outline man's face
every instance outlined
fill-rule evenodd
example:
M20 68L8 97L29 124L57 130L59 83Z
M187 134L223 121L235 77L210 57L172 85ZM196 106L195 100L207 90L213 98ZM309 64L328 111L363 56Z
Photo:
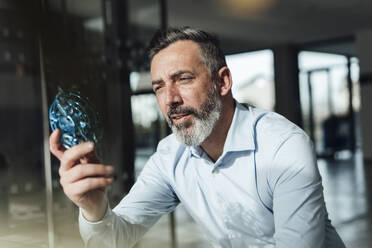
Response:
M180 142L186 145L199 145L210 135L217 120L219 119L221 110L221 102L217 85L213 82L209 71L202 60L199 47L195 42L189 41L177 41L155 55L151 64L151 73L153 84L153 89L157 97L159 107L171 128Z

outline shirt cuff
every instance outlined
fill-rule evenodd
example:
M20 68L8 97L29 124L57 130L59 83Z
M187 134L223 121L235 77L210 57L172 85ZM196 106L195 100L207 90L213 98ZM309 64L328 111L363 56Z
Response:
M82 210L83 209L79 208L79 227L82 238L85 240L89 239L92 235L97 234L95 233L106 231L113 228L113 215L114 215L111 209L108 204L105 215L100 221L95 222L87 221L83 215Z

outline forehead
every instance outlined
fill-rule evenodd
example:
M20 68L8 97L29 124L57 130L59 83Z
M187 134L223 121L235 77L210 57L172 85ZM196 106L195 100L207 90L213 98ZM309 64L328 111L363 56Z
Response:
M200 66L200 63L203 63L201 53L200 47L196 42L187 40L186 41L178 41L159 51L153 58L151 62L151 74L157 73L157 72L166 70L168 71L173 69L174 70L185 69L181 67L191 67Z

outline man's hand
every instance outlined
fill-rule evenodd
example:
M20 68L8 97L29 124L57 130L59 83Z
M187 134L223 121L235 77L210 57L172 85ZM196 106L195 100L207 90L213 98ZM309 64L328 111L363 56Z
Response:
M111 166L106 166L100 163L94 152L94 142L85 142L66 150L59 142L60 130L55 130L50 137L50 150L60 161L59 176L60 174L60 182L67 197L82 209L83 214L86 219L93 222L100 220L104 217L107 206L107 200L105 194L105 188L113 182L113 178L109 176L113 173L114 168Z

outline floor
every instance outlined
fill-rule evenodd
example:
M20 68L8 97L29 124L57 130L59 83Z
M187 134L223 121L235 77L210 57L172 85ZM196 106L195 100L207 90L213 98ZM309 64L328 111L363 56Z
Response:
M363 165L362 157L359 153L352 158L336 162L332 161L319 160L318 164L323 180L325 198L330 217L333 223L348 248L365 248L372 247L372 216L369 211L372 200L372 177L372 165ZM8 201L10 214L6 215L2 213L0 225L0 248L35 248L39 247L52 248L48 241L48 229L46 223L45 199L42 192L31 192L22 194L11 194ZM74 248L83 247L78 231L77 222L77 209L65 198L61 192L56 192L54 206L54 231L49 233L54 236L54 248L65 247ZM176 230L176 248L200 248L209 247L204 237L203 231L197 226L180 205L175 212ZM136 246L136 248L154 248L158 247L165 248L172 248L170 224L170 215L161 218L159 222L154 226Z

